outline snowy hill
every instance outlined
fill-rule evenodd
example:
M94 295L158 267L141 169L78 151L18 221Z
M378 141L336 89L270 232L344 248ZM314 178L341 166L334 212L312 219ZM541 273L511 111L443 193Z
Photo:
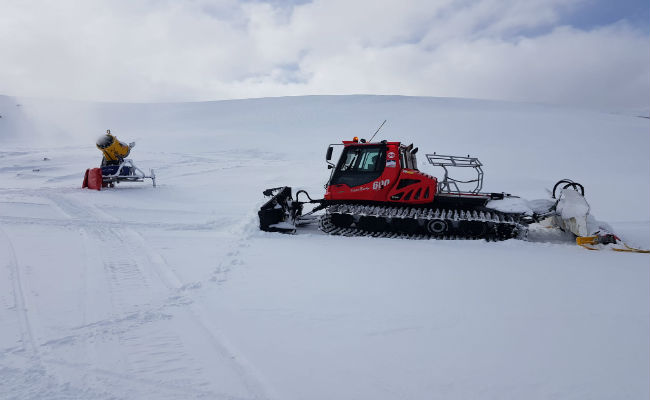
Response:
M485 190L517 194L529 199L546 198L555 180L568 177L584 184L593 215L609 223L631 243L650 248L650 122L647 118L538 105L456 99L385 96L313 96L170 104L118 104L28 99L0 96L0 385L0 398L89 398L346 399L497 398L504 399L591 398L648 398L650 367L650 264L646 255L585 251L569 241L540 242L426 241L329 237L310 227L293 236L258 232L256 216L264 188L289 185L321 198L328 175L324 160L326 145L357 136L368 138L385 118L388 122L378 137L415 143L422 153L472 154L485 163ZM94 141L108 128L121 140L138 142L131 156L142 169L155 168L159 185L133 184L99 192L80 189L83 171L100 163ZM420 169L436 175L435 171L420 160Z

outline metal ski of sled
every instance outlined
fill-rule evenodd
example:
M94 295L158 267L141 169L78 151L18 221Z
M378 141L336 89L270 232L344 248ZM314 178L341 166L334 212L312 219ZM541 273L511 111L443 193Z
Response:
M153 187L156 187L156 177L153 169L150 169L149 174L147 174L135 165L131 159L125 159L118 165L101 166L102 174L102 183L104 187L113 187L115 183L126 182L144 182L145 179L151 179L152 181Z

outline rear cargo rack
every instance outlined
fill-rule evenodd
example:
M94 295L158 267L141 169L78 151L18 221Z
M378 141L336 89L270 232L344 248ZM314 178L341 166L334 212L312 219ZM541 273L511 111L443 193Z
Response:
M438 182L438 191L450 193L473 193L478 194L482 190L484 174L482 168L482 164L477 157L462 156L439 155L435 153L433 154L426 154L427 160L433 166L444 168L444 176L442 180ZM476 179L464 180L457 179L450 177L448 167L469 168L473 168L477 175ZM459 184L471 187L474 183L473 189L467 190L461 190Z

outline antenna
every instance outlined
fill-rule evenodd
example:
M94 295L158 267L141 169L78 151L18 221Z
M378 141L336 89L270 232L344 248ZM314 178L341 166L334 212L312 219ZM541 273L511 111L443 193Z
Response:
M388 120L384 120L377 130L375 132L368 142L372 142L372 140L379 131L387 121Z

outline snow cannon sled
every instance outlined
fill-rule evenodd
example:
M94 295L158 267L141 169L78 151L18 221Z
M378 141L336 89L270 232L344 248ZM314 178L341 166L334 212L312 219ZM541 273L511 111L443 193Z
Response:
M156 186L155 174L152 168L149 171L149 175L136 166L132 160L126 158L130 153L131 149L135 146L134 142L127 144L121 142L107 130L106 134L98 139L96 145L103 155L100 168L95 168L87 169L82 184L82 188L86 188L99 190L103 187L114 187L116 183L125 182L142 182L146 179L151 179L154 187Z
M504 193L488 193L482 191L484 174L481 161L477 157L440 155L436 153L425 155L430 165L444 170L441 179L422 172L418 169L416 155L419 148L397 142L382 141L374 142L356 138L329 146L325 158L331 172L323 199L312 199L306 191L299 189L294 200L289 186L268 189L263 192L269 199L258 211L260 230L272 232L295 233L299 226L317 222L320 230L331 235L352 236L393 237L416 239L484 239L490 241L506 240L511 238L527 240L529 225L544 221L559 229L573 233L578 238L595 236L589 229L589 206L584 197L584 186L567 179L560 180L553 189L553 201L549 199L543 209L527 212L514 210L506 204L519 197ZM337 164L331 162L334 146L343 146ZM303 214L304 204L312 204L312 210ZM299 198L302 193L305 197L302 202Z

